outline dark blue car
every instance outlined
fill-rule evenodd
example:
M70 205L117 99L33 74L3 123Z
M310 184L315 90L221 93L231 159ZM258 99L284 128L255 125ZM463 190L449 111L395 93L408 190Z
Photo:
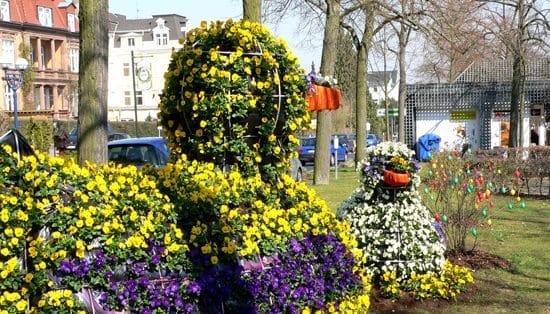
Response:
M141 138L132 138L112 141L108 143L108 149L109 161L125 165L134 165L138 167L141 167L145 165L152 165L158 167L162 167L166 165L169 157L169 148L168 150L167 140L159 137L145 137Z
M310 137L306 138L300 138L300 146L298 150L299 154L299 158L302 163L305 164L309 162L314 162L315 158L315 154L316 138L314 137ZM343 162L347 161L348 153L347 147L339 145L337 152L338 162ZM335 148L331 139L330 153L331 155L330 160L330 164L334 166L334 158Z

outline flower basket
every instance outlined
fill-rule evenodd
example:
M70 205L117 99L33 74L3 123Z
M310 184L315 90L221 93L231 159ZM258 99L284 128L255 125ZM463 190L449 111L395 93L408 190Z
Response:
M340 104L341 92L339 89L327 87L315 84L312 86L315 92L313 93L309 93L306 97L307 103L308 101L310 111L335 110L339 108Z
M408 185L410 181L410 173L400 173L385 169L383 175L383 181L388 185L394 187L402 187Z

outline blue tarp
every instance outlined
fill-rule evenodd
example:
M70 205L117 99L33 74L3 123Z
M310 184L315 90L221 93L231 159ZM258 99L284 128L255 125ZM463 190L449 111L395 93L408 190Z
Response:
M431 152L439 152L439 146L441 141L441 137L435 134L429 133L423 135L418 139L417 152L418 159L421 161L426 161L430 159L429 154Z

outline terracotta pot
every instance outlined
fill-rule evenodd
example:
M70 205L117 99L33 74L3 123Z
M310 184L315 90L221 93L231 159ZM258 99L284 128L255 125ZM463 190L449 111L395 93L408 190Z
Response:
M384 182L390 186L396 187L400 187L408 185L410 181L410 173L399 173L389 170L384 170L383 177Z

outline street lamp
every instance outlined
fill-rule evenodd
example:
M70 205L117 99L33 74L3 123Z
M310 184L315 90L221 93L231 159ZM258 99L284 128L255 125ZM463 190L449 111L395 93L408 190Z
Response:
M5 78L7 85L11 89L13 93L14 113L14 128L18 130L18 120L17 97L17 91L21 86L23 81L24 73L28 65L28 61L23 58L18 58L15 64L15 68L11 68L11 63L2 63L2 67L5 73Z

